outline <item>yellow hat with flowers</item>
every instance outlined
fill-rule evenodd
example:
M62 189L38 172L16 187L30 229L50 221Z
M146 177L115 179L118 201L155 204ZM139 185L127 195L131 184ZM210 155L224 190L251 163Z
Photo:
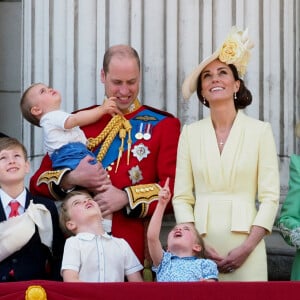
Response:
M249 38L248 33L248 29L243 31L239 30L234 26L231 30L225 41L222 44L213 54L205 59L188 75L184 81L182 88L182 92L184 100L188 100L191 96L197 89L197 84L199 76L204 68L210 63L216 59L218 59L222 62L228 64L233 64L237 69L239 76L242 78L245 74L250 57L250 49L254 46L253 42Z

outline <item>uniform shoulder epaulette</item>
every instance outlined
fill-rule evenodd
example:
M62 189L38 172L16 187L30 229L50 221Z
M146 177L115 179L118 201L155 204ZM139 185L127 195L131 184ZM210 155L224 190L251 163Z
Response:
M146 107L147 109L157 113L163 115L170 117L173 117L174 119L175 116L168 112L161 110L158 109L150 106L144 105L145 109Z

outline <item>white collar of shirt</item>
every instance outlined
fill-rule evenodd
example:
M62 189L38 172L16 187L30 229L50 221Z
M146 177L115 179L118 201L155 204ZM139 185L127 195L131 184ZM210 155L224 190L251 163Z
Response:
M96 235L92 233L86 232L80 232L82 233L78 233L76 236L80 239L89 241L92 240L98 236L108 239L110 239L113 237L105 232L104 234L100 235Z
M1 189L0 190L0 196L2 203L4 209L7 217L9 217L8 216L10 212L9 202L12 200L12 197L7 194L6 192ZM22 214L25 210L26 194L26 190L24 187L24 190L13 200L17 200L20 204L19 212Z

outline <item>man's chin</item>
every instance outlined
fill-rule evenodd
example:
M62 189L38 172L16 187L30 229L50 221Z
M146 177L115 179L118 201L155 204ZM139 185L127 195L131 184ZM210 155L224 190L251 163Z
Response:
M124 103L126 102L120 102L118 103L118 107L121 111L125 111L129 110L130 107L132 103L132 101L128 102Z

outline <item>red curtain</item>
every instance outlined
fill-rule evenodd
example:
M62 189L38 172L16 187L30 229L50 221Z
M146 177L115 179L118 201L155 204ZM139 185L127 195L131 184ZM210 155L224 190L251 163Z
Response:
M106 300L113 299L132 300L137 299L148 300L160 300L158 299L169 300L184 299L191 300L206 299L211 300L216 299L229 300L243 300L264 299L277 300L297 298L300 294L300 282L282 281L260 282L214 282L180 283L159 283L155 282L133 283L69 283L46 281L24 281L26 282L6 283L0 283L0 300L20 300L25 299L26 290L32 286L41 286L45 291L47 296L47 300L74 300L78 299L83 300L101 299ZM30 298L26 300L36 300L39 298Z

